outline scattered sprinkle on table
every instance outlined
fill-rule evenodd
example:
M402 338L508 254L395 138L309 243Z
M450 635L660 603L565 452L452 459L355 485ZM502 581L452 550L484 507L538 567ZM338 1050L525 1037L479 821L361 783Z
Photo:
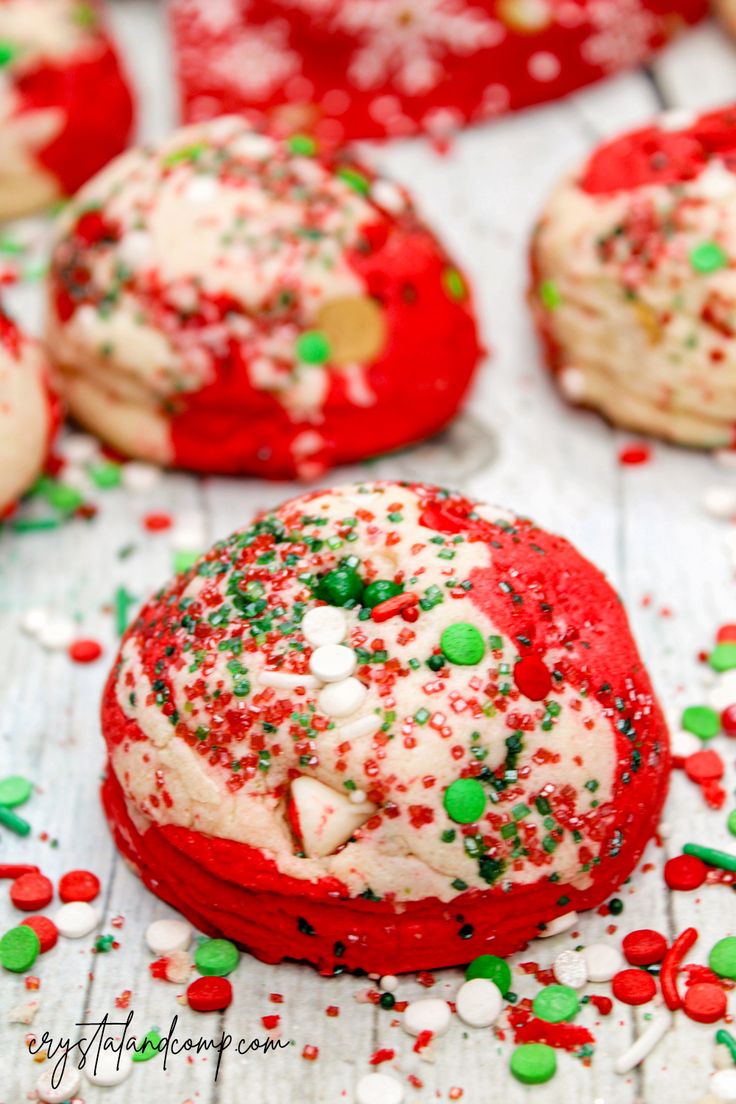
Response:
M0 780L0 805L10 808L15 808L24 804L28 801L32 793L33 786L29 780L21 776L8 776Z
M478 956L467 966L465 976L468 981L477 978L484 978L493 982L504 997L511 988L512 976L511 969L506 961L498 956L485 954Z
M512 1054L510 1064L511 1073L521 1083L533 1085L547 1082L556 1074L557 1062L555 1052L549 1045L538 1043L527 1043L516 1048Z
M451 1011L447 1002L439 998L421 998L408 1004L402 1018L402 1026L407 1033L413 1036L417 1036L424 1032L430 1032L434 1037L443 1034L448 1030L451 1020Z
M100 921L100 917L96 909L88 903L83 901L72 901L61 906L53 918L61 936L71 939L81 938L87 935L97 927Z
M623 952L628 962L633 966L646 966L661 962L666 953L668 944L666 938L660 933L651 929L640 929L626 935L623 940Z
M23 973L30 969L40 952L40 942L38 936L29 926L19 925L6 932L0 940L0 964L8 971L19 973Z
M631 968L621 971L612 978L612 991L614 996L623 1003L630 1005L642 1005L652 1000L656 994L656 983L654 978L645 971Z
M88 902L94 900L100 892L100 881L94 873L86 870L73 870L63 875L59 880L58 889L60 899L65 903L73 901L83 901Z
M237 947L231 941L224 939L210 939L203 942L199 945L195 953L195 964L200 973L209 976L226 976L235 970L238 965L240 956Z
M566 985L554 984L544 987L535 997L533 1003L534 1014L540 1019L550 1023L559 1023L571 1021L578 1012L580 1007L579 999L575 990Z
M670 889L682 891L692 891L703 885L707 876L707 867L700 859L687 855L681 855L668 860L664 867L664 879Z
M708 961L711 970L719 976L731 979L736 979L736 937L728 936L718 941L711 950Z
M185 921L177 919L160 919L149 924L145 933L145 940L150 950L157 955L166 955L176 951L187 950L191 943L193 932L191 926Z
M75 641L69 645L68 652L70 658L75 662L81 664L87 664L92 663L99 659L103 652L102 647L98 641L91 639L81 639Z
M187 1002L192 1009L199 1012L222 1011L231 1004L233 996L232 984L225 977L215 976L205 976L195 980L187 987L186 994Z
M59 932L56 926L52 920L44 916L33 916L27 918L21 922L21 926L27 926L35 932L39 940L40 949L40 953L43 954L52 949L57 944Z
M15 907L24 911L35 911L46 907L51 901L53 897L53 886L50 880L40 873L28 873L16 879L10 887L10 899Z

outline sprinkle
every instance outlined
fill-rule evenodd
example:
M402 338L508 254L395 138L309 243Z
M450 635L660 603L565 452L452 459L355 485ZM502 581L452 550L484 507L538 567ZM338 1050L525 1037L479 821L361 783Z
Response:
M128 626L130 618L130 608L134 601L133 597L124 586L120 586L116 589L114 602L115 610L115 620L116 630L119 636L123 635Z
M395 993L399 986L399 979L394 975L384 975L379 981L379 986L384 992L391 993Z
M187 987L186 994L187 1002L192 1009L199 1012L220 1011L228 1007L232 1002L233 992L231 983L224 977L212 976L214 977L202 977L194 981Z
M540 1019L550 1023L556 1023L567 1022L573 1019L578 1012L580 1007L579 999L575 990L565 985L547 985L534 997L533 1006L534 1014Z
M485 643L482 635L475 625L465 622L457 622L446 627L441 635L440 644L443 654L448 661L454 664L464 666L474 666L480 663L485 651Z
M651 929L639 929L626 935L623 940L623 952L628 962L633 966L646 966L661 962L667 951L667 939L660 933Z
M88 469L90 477L96 486L100 489L110 489L119 486L121 482L121 465L113 462L105 462L93 465Z
M58 940L58 930L53 922L48 918L44 916L31 916L21 922L21 926L25 925L31 928L36 934L39 940L41 954L45 953L54 947Z
M160 919L149 924L145 933L145 940L150 950L157 955L164 955L181 950L187 950L191 943L193 931L190 925L183 920L173 919Z
M84 1075L91 1084L103 1087L113 1087L125 1081L132 1071L133 1065L130 1055L117 1050L101 1049L96 1055L96 1061L86 1063L84 1067Z
M48 1067L43 1070L36 1083L35 1089L40 1100L47 1104L64 1104L77 1096L81 1085L81 1075L80 1071L67 1062L59 1078L56 1063L49 1063Z
M408 1034L416 1037L425 1032L429 1032L434 1036L442 1035L448 1030L451 1020L451 1011L447 1002L439 998L422 998L408 1004L402 1018L402 1026Z
M586 947L583 952L587 968L589 981L597 983L610 981L624 966L624 958L619 949L610 944L596 943Z
M515 665L513 671L513 676L515 684L520 693L532 701L542 701L550 692L552 685L552 679L549 671L541 659L535 655L528 655L519 660Z
M512 977L511 969L506 961L498 956L485 954L478 956L467 967L465 975L467 981L477 978L484 978L492 981L504 997L508 993L511 987Z
M85 901L73 901L63 905L54 916L54 921L61 936L71 939L81 938L89 934L99 925L100 917L97 909Z
M584 988L588 980L587 964L584 956L576 951L567 949L560 952L556 957L553 964L553 972L556 979L561 985L577 990Z
M148 1061L159 1055L159 1046L162 1041L161 1036L157 1028L154 1027L144 1035L139 1045L134 1048L132 1057L132 1061L137 1063Z
M709 865L722 869L732 871L736 871L736 856L711 848L697 844L692 843L684 844L683 851L684 854L696 858Z
M709 1089L712 1094L720 1104L732 1104L736 1099L736 1070L727 1069L718 1071L712 1074L709 1081Z
M720 720L717 712L708 706L690 706L683 711L681 722L683 729L693 734L702 740L708 740L716 736L720 731Z
M463 1022L470 1026L480 1028L489 1026L497 1020L503 1008L503 998L499 989L492 981L482 977L477 977L462 984L457 994L455 1002L457 1014Z
M708 662L713 669L719 673L728 671L736 668L736 643L730 642L717 644L708 657Z
M337 683L350 677L357 668L357 657L353 649L341 644L327 644L319 647L312 653L309 662L311 672L320 681L326 683Z
M149 513L143 517L143 525L146 530L150 532L160 532L172 528L173 524L173 519L169 514L163 513Z
M712 971L719 976L736 980L736 937L730 936L722 939L716 943L709 954L708 964Z
M296 343L296 354L299 361L306 364L315 364L320 365L328 361L330 357L330 345L325 335L318 330L306 331L299 336Z
M543 305L548 310L555 310L561 305L563 300L562 295L556 283L549 279L544 279L539 286L539 295Z
M486 807L486 795L482 784L475 779L469 778L463 778L455 781L448 786L444 793L443 802L446 811L450 819L457 823L464 824L471 824L477 822Z
M233 972L239 964L240 954L236 946L231 941L224 939L210 939L200 944L195 953L195 964L200 973L209 976L225 976Z
M683 1003L683 1010L689 1018L697 1022L710 1024L722 1019L727 1010L727 1001L726 994L720 986L711 982L703 982L692 985L686 990Z
M557 1060L554 1050L548 1045L541 1043L526 1043L516 1048L512 1054L510 1062L510 1069L513 1076L523 1084L539 1084L547 1082L555 1075L557 1067Z
M95 662L102 654L103 648L96 640L90 639L82 639L74 642L69 646L68 651L69 657L75 662L81 664L87 664Z
M278 689L295 689L301 687L309 689L315 689L320 685L317 679L308 673L301 674L277 671L263 671L258 675L258 680L261 685Z
M703 274L708 274L716 271L728 265L728 256L719 244L713 241L705 241L694 247L690 253L690 262L693 269Z
M656 1017L628 1050L615 1061L614 1067L616 1074L625 1075L638 1066L655 1048L671 1027L672 1021L672 1014L667 1010L661 1010Z
M578 915L576 911L572 911L561 915L546 923L543 927L537 934L537 938L550 938L566 931L577 924L578 920Z
M656 993L656 982L650 974L642 970L636 969L626 969L616 974L612 980L612 991L614 996L623 1003L630 1005L641 1005L647 1003L653 999Z
M317 648L328 645L338 645L343 642L347 634L347 620L342 610L336 606L314 606L302 618L301 628L307 642L312 646Z
M677 985L677 972L685 956L698 939L698 931L693 928L686 928L674 941L664 958L660 971L660 982L662 993L665 1003L670 1011L674 1011L681 1007L682 1002ZM643 976L649 977L651 975L643 974Z
M705 489L701 499L703 507L707 513L714 517L727 519L736 514L736 490L729 487L715 485Z
M730 1032L725 1029L721 1029L716 1032L715 1038L716 1044L726 1047L730 1053L731 1063L736 1063L736 1039Z
M73 870L63 875L59 880L58 891L60 899L65 903L72 901L83 901L90 902L98 896L100 891L100 881L94 873L84 870Z
M0 780L0 805L10 808L15 808L24 804L29 800L32 792L32 783L23 776L8 776Z
M404 1090L402 1085L394 1078L382 1073L371 1073L361 1077L356 1086L356 1104L402 1104L404 1097Z
M618 457L619 463L624 466L639 466L649 462L651 459L651 450L650 446L644 443L633 443L622 447L619 451Z
M61 523L59 517L41 517L39 518L18 518L12 521L11 527L14 532L23 533L46 531L55 529L60 527Z
M15 880L10 887L10 899L15 907L23 911L35 911L46 907L53 898L53 886L50 880L40 873L29 873L23 875Z
M367 695L367 688L357 679L353 677L348 677L339 682L328 684L319 694L318 703L319 709L328 716L340 718L351 715L361 707Z
M46 649L52 651L66 651L74 640L77 631L74 622L67 618L62 616L49 615L37 633L37 640Z
M18 973L23 973L30 969L40 952L40 942L38 937L32 929L24 925L20 925L7 931L0 940L0 964L7 970Z

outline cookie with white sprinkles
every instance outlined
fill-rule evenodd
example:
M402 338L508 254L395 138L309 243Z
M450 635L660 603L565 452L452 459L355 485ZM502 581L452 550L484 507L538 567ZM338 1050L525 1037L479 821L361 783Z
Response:
M206 933L225 935L267 961L302 958L327 973L360 968L384 975L467 962L481 954L508 955L567 913L599 905L629 876L658 821L669 775L669 747L665 724L617 597L600 573L565 541L522 519L429 485L378 482L314 492L288 502L221 542L148 602L124 638L103 699L103 728L110 758L102 799L118 845L150 888Z
M49 342L61 366L69 408L78 420L125 455L205 472L312 477L328 467L397 449L437 432L451 420L464 399L480 357L471 297L464 277L419 218L405 192L342 156L322 157L313 138L274 139L252 131L244 122L231 116L178 131L157 147L137 149L117 160L83 189L61 219L52 261Z
M667 113L653 124L599 146L583 166L563 180L549 199L533 238L531 304L549 363L566 399L598 410L613 423L688 445L709 448L734 445L736 424L736 109L730 107L701 116L682 111Z

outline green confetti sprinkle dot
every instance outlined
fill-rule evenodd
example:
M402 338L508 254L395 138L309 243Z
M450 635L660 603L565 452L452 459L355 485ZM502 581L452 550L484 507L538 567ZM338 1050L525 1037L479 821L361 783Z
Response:
M690 254L690 262L695 271L705 274L711 273L727 266L728 262L727 254L718 243L711 241L706 241L693 248Z
M465 976L467 981L477 978L482 978L492 981L497 987L505 998L510 989L512 978L511 970L506 961L494 955L480 955L468 965Z
M390 580L376 580L365 588L362 600L362 604L371 609L390 598L402 593L403 587Z
M446 268L443 273L442 279L445 290L451 299L458 302L463 301L467 296L467 290L464 279L459 271L454 268Z
M474 823L481 817L486 805L486 795L482 785L476 779L465 778L456 780L447 787L443 800L445 809L450 819L457 823L464 824Z
M316 140L311 135L301 134L295 134L290 137L287 142L288 147L291 152L296 155L309 156L314 156L318 148Z
M729 832L736 837L736 809L734 809L729 815L727 823Z
M224 939L207 940L200 944L195 953L195 965L201 974L209 976L226 976L236 969L239 961L239 952L237 948L231 941Z
M10 808L14 808L22 805L29 800L33 789L32 784L29 780L21 776L8 776L0 780L0 805Z
M715 944L710 953L708 963L712 971L722 977L736 979L736 937L729 936L722 939Z
M112 462L104 462L90 467L89 472L90 477L98 488L103 489L109 489L119 486L121 482L121 469L119 464Z
M472 624L464 622L458 622L448 626L442 633L440 642L442 651L447 660L458 665L469 666L477 665L483 657L485 650L485 646L483 637L479 630Z
M683 729L695 735L702 740L708 740L716 736L720 731L720 717L712 708L705 706L690 706L683 711L681 722Z
M709 656L708 661L711 667L716 671L720 673L736 668L736 644L727 642L716 646Z
M511 1073L516 1079L524 1084L540 1084L549 1080L555 1075L557 1067L555 1051L549 1045L538 1043L528 1043L517 1047L512 1054L510 1064Z
M138 1046L134 1049L132 1058L133 1062L143 1062L148 1061L160 1054L158 1048L162 1040L158 1029L154 1027L149 1031L145 1035Z
M5 933L0 941L0 964L7 970L17 973L22 973L31 968L40 951L40 941L34 930L26 925L19 925Z
M544 307L548 310L555 310L562 304L562 296L556 284L551 280L543 280L539 287L539 296Z
M549 985L542 989L533 1000L533 1009L535 1014L539 1019L552 1023L560 1023L572 1020L579 1010L580 1006L577 994L571 987L563 985Z
M330 345L325 335L319 331L314 330L302 333L296 341L296 351L298 359L301 363L313 364L323 364L330 358Z

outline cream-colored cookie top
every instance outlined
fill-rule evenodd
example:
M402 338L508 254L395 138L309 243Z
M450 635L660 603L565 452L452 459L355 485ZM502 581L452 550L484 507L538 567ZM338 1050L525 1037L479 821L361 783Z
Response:
M300 879L336 878L354 894L396 895L396 900L449 899L466 889L550 879L585 886L593 867L623 824L632 836L643 810L624 792L634 773L661 770L667 740L620 606L604 579L566 543L504 513L426 486L384 483L351 486L297 498L219 544L185 577L181 577L146 606L126 638L109 689L105 725L111 760L136 824L178 825L252 846L275 860L281 872ZM641 735L621 753L616 732L634 731L628 710Z
M0 512L11 505L30 485L41 470L48 450L51 427L51 416L47 385L49 366L46 358L38 344L20 336L17 330L3 318L0 322Z
M13 74L21 74L43 62L58 63L88 45L98 24L98 17L93 5L82 0L4 0L0 5L0 52L3 58L3 72Z

